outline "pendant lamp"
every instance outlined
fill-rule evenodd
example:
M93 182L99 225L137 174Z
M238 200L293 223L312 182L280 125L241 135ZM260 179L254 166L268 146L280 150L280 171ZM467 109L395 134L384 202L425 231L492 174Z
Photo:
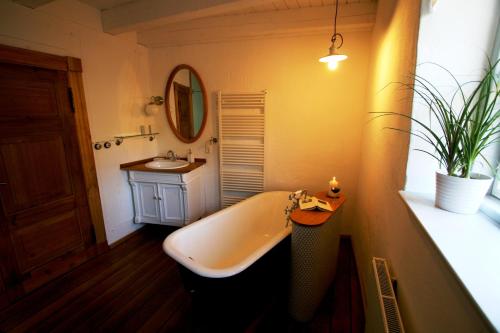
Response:
M347 55L339 53L338 51L343 44L343 38L341 34L336 32L336 28L338 9L338 0L336 0L335 10L334 23L334 29L333 34L331 38L331 44L328 55L325 56L319 59L320 62L327 63L329 69L332 70L336 69L338 66L338 62L347 59Z

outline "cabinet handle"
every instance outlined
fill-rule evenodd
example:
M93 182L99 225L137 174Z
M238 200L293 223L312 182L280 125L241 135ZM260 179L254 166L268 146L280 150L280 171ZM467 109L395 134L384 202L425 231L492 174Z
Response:
M160 197L156 198L159 200L162 200L162 198Z
M154 201L155 200L157 200L159 199L155 196L153 196Z

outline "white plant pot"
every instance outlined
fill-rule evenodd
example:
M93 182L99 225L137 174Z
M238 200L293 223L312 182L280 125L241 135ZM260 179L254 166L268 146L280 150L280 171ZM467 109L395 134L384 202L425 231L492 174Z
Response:
M464 214L476 214L492 182L492 178L484 175L476 174L472 174L470 179L450 176L437 172L436 175L436 190L435 205L440 208L452 212Z

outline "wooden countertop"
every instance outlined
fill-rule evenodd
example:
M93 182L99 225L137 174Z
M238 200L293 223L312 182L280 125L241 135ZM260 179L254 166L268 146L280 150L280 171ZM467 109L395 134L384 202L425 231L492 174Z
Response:
M149 158L147 159L141 160L133 162L125 163L120 165L120 169L125 170L137 171L148 172L167 173L176 174L182 174L190 172L205 164L206 164L206 159L196 158L194 163L190 163L188 166L180 168L174 169L152 169L145 166L146 163L154 160L154 158ZM184 157L179 159L186 160Z
M290 216L291 220L295 223L303 225L312 226L320 225L328 221L331 216L342 206L346 199L342 193L338 198L331 198L326 195L326 191L322 191L313 195L322 200L328 201L333 210L332 212L315 210L314 211L306 210L302 210L298 208L293 211Z

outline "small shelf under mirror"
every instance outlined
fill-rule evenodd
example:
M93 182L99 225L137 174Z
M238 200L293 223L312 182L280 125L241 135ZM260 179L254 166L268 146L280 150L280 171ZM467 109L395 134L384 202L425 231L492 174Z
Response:
M154 132L152 133L145 133L126 135L119 135L115 136L111 139L98 141L92 143L94 149L96 150L100 150L103 148L107 149L111 148L114 144L115 146L119 146L123 143L125 139L136 138L140 138L140 137L149 139L149 141L153 141L156 137L156 136L160 134L159 132Z

